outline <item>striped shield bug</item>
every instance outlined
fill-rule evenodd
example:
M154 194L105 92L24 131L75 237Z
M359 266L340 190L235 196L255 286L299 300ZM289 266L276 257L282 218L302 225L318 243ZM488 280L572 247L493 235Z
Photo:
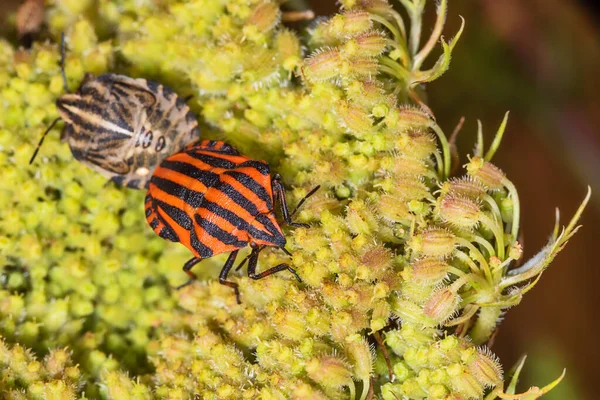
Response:
M275 217L274 203L278 201L284 221L291 226L309 227L305 224L292 222L292 218L299 206L320 187L315 188L304 197L293 212L289 213L284 188L279 175L271 175L267 162L254 160L242 155L228 144L218 141L203 140L165 159L153 173L145 201L146 218L153 231L166 240L183 243L195 255L182 267L190 279L182 287L192 282L197 277L190 271L192 267L202 260L221 253L231 252L219 275L219 282L234 289L237 301L240 302L238 284L226 280L240 249L250 245L251 253L238 268L248 261L248 276L253 279L260 279L280 271L287 270L293 274L297 280L301 281L294 269L284 263L260 272L256 271L259 252L268 246L276 247L291 255L285 248L286 239Z
M191 143L197 141L200 135L197 118L182 98L169 88L159 83L139 78L137 79L115 74L105 74L95 77L87 75L76 93L68 93L64 68L65 50L63 35L61 55L61 68L66 93L59 97L56 104L60 116L53 122L43 135L30 161L33 162L46 135L61 118L66 123L61 138L68 143L74 158L104 175L119 185L139 189L147 187L153 171L164 158L184 148Z

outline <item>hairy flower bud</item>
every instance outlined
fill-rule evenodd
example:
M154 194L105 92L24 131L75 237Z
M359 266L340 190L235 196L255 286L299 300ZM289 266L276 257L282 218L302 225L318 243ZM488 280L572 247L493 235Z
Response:
M505 177L505 175L499 168L480 157L474 156L466 166L467 171L469 175L478 180L491 190L496 190L502 188Z

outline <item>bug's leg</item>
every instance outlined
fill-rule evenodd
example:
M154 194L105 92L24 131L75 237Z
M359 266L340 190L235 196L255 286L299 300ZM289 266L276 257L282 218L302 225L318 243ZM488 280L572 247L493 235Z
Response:
M279 201L281 212L286 223L291 226L298 227L303 227L307 228L311 227L308 224L292 222L292 218L302 204L320 188L320 185L317 186L310 191L307 195L303 197L292 212L290 213L288 208L285 190L281 181L281 177L279 174L275 174L272 179L272 183L273 191L275 198Z
M261 279L278 272L285 270L287 270L294 275L294 276L299 282L303 282L294 269L287 264L283 263L259 273L256 273L257 264L259 252L263 249L261 248L255 248L252 252L249 259L248 270L248 277L255 280Z
M252 255L252 252L248 254L236 268L235 271L239 271L248 261ZM251 244L250 246L254 249L258 248L258 252L259 251L263 250L265 246L258 246ZM286 253L288 251L284 249L283 249ZM290 256L292 255L288 253Z
M185 283L181 285L176 288L178 290L184 287L189 285L194 281L197 279L196 275L190 270L198 263L203 259L197 257L193 257L185 263L182 269L189 276L189 280Z
M229 273L234 263L239 250L234 250L236 251L231 252L222 269L219 276L219 280L220 284L233 288L236 298L237 304L241 304L239 291L237 283L226 280Z

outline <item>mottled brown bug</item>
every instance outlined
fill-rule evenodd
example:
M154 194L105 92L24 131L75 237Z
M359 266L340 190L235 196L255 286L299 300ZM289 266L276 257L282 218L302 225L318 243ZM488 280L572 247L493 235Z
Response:
M143 79L136 79L121 75L111 74L105 74L95 77L87 75L76 93L67 93L58 98L56 104L60 117L55 120L42 137L30 161L32 163L46 135L58 120L65 120L65 125L61 138L69 144L73 157L106 176L119 185L139 189L147 187L153 171L164 158L182 149L199 138L200 134L197 118L183 99L172 90L159 83ZM66 78L64 72L64 37L63 39L61 65L66 91Z
M24 0L17 11L16 18L16 26L20 42L27 48L31 47L34 38L39 32L44 21L44 0Z

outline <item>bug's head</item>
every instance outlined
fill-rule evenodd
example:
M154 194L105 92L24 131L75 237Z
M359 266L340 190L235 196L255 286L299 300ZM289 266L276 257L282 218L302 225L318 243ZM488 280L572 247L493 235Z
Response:
M284 247L286 243L286 239L279 225L273 212L263 214L259 214L256 218L256 222L259 223L254 225L260 227L253 236L253 240L257 245L277 247Z

